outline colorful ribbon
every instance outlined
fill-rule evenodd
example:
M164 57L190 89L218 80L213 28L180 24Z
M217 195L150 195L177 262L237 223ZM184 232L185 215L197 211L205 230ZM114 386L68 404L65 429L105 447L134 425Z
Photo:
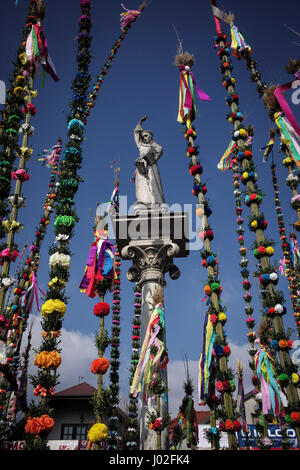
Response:
M232 24L231 27L231 47L234 51L234 55L240 51L249 50L249 52L253 52L242 33L239 32L238 27Z
M134 398L142 389L142 382L143 384L143 397L144 403L147 399L147 392L153 380L156 380L156 375L161 370L165 368L168 362L168 359L164 343L160 340L157 337L159 333L164 327L164 313L162 308L162 304L157 304L153 309L148 325L142 347L141 349L139 361L137 365L131 386L130 393ZM151 347L156 345L156 352L155 356L152 356L151 351Z
M194 96L194 87L196 87L200 101L209 101L211 98L198 87L195 81L193 73L190 70L188 66L181 65L180 69L180 78L179 101L179 110L177 118L177 121L181 123L185 123L188 118L192 121L195 117L197 112Z
M198 383L199 387L199 402L206 400L208 393L208 388L210 372L210 368L212 356L212 352L215 339L216 336L213 325L209 318L209 314L206 313L203 330L203 339L202 352L200 357L199 366L199 379Z
M140 15L141 11L139 10L130 10L126 8L122 3L121 5L122 7L125 11L120 14L121 30L123 31Z
M281 401L280 394L277 382L274 374L273 363L273 359L270 354L264 346L260 345L260 350L255 354L254 361L257 373L259 379L261 384L262 402L262 411L264 415L272 413L277 416L280 414L281 405Z
M45 149L42 154L37 155L43 157L38 159L38 160L43 162L43 164L46 164L48 168L51 168L59 163L59 156L60 156L58 151L61 147L57 145L47 150Z
M59 79L56 73L55 67L49 54L48 53L48 45L47 40L44 34L43 29L40 23L36 23L38 24L33 25L29 34L26 41L26 58L27 62L37 65L39 61L46 72L50 74L54 81L58 81Z
M114 263L114 246L107 240L97 238L95 242L91 246L83 278L79 286L80 290L87 295L92 298L97 295L96 288L97 282L105 278L110 279L114 279L116 275Z
M291 125L299 137L300 137L300 128L297 123L295 118L290 108L290 107L284 97L283 92L287 91L291 89L294 82L294 81L287 83L276 88L274 92L274 96L275 96L283 112Z
M275 139L273 136L269 141L266 147L261 148L261 150L265 150L264 153L263 157L263 161L264 163L267 162L268 159L270 154L273 150L274 145L275 141Z
M300 166L300 139L299 135L286 116L283 116L281 112L274 114L275 121L280 131L281 136L280 137L281 141L288 147L291 155L297 166Z
M28 283L28 287L24 295L24 302L23 300L24 305L23 305L25 310L27 314L31 314L34 300L36 298L37 310L40 311L40 308L38 290L42 294L44 298L46 298L46 294L39 288L36 277L34 271L32 271L31 274L31 278Z
M218 169L224 172L225 171L229 168L230 170L232 167L233 163L231 159L232 159L233 154L237 147L237 143L234 141L232 139L227 149L221 158L217 166ZM252 140L252 136L248 136L247 140L245 142L245 146L249 146L251 144Z

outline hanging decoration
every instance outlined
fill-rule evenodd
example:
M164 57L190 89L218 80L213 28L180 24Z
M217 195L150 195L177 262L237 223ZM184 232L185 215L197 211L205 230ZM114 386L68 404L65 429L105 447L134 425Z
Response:
M29 74L29 70L33 70L35 75L38 70L38 64L41 64L45 71L57 82L59 79L56 73L54 65L50 56L48 52L48 47L47 40L44 34L43 28L39 20L37 23L32 25L31 29L26 41L25 52L21 55L21 60L24 67L25 74Z
M239 30L239 29L234 23L234 14L230 13L228 14L218 8L214 0L210 0L212 10L216 25L217 34L221 34L221 29L220 20L226 23L230 26L231 36L231 44L230 46L233 50L233 56L240 57L242 52L246 51L250 54L253 52L245 37Z
M259 265L259 270L257 274L260 276L274 272L274 267L271 266L270 259L274 252L271 241L265 237L263 226L257 222L263 219L263 215L260 212L259 207L263 197L257 198L261 195L257 185L257 175L252 154L245 156L245 151L250 149L245 147L245 141L249 134L253 135L253 130L249 126L248 130L244 129L240 121L236 120L234 126L234 130L233 135L238 144L238 149L236 153L237 159L241 165L240 169L241 179L246 188L246 197L251 197L250 209L252 217L256 219L257 223L255 230L255 239L253 254L258 259ZM279 362L279 366L276 370L276 378L279 374L279 368L290 373L294 372L294 368L288 350L288 340L285 331L282 316L286 311L283 305L284 299L282 292L276 290L270 277L266 283L261 285L264 311L265 315L272 319L272 336L283 346L287 346L280 349ZM226 45L226 35L218 33L215 39L216 50L221 62L230 63L230 52ZM297 410L300 406L297 391L291 380L286 384L285 388L288 399L289 407ZM231 71L226 71L226 87L229 98L237 94L235 88L235 80L232 80ZM238 103L230 100L230 104L232 112L239 112ZM300 440L300 429L296 429L297 439Z
M195 61L194 56L190 54L185 53L181 50L176 57L174 65L179 68L180 72L179 95L179 109L177 119L178 122L183 123L187 122L187 127L190 128L192 122L195 118L197 114L197 111L194 94L196 89L199 99L202 101L207 101L211 98L197 86L193 73L190 71Z
M95 240L91 246L85 271L84 276L79 286L82 292L83 292L90 297L93 298L98 294L97 287L98 282L107 279L113 280L115 276L114 265L114 248L112 243L107 239L108 233L106 229L95 231Z
M194 178L194 186L198 189L192 193L197 197L198 206L197 215L203 217L204 223L203 229L204 233L204 248L201 252L203 266L207 268L208 276L207 284L204 289L207 296L207 301L209 308L207 323L211 329L211 323L216 335L216 340L214 343L214 348L220 349L220 355L216 356L217 372L210 375L211 383L215 383L218 376L225 382L229 384L229 388L224 387L220 393L223 395L224 412L228 419L233 417L232 397L231 393L235 383L230 383L233 377L232 373L227 366L227 362L224 349L227 344L223 329L223 325L226 320L226 316L220 300L220 296L223 289L219 282L218 275L217 258L211 250L210 242L211 238L209 234L211 228L208 223L208 218L212 212L209 206L205 195L208 188L202 186L200 176L202 172L202 168L197 158L198 150L195 145L194 140L197 135L192 123L196 116L194 111L193 93L189 96L192 100L190 111L181 118L186 127L185 132L185 137L188 147L187 154L191 159L190 172ZM180 46L174 64L179 69L181 75L182 67L191 67L194 62L194 57L188 52L183 53L182 45ZM215 405L212 394L206 398L206 402L211 408L211 428L216 428L215 411ZM230 432L228 435L230 449L235 449L237 445L236 437L234 432ZM209 369L202 362L208 358L203 350L200 362L200 378L203 370L204 371ZM218 447L217 433L212 440L212 448ZM206 336L206 340L210 339L210 332ZM223 320L218 319L220 315ZM203 346L205 349L205 342Z
M273 156L273 150L275 142L275 131L276 130L272 129L270 131L270 139L267 145L260 150L264 150L263 160L264 164L268 159L271 153Z
M146 403L153 388L153 382L157 382L161 380L160 375L161 377L160 371L164 369L168 362L168 355L164 343L158 338L163 336L165 327L164 318L164 311L161 303L154 306L146 332L143 344L141 349L139 361L137 365L131 386L130 392L134 398L137 396L138 392L142 392L143 403Z
M280 403L281 403L278 385L274 374L273 365L273 359L266 347L260 344L260 350L256 353L255 358L255 365L258 377L260 381L262 393L262 406L263 414L267 415L271 413L277 416L280 414Z

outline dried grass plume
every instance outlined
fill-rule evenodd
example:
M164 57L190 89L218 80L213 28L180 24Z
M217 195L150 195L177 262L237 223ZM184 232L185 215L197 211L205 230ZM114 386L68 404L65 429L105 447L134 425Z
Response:
M290 58L289 62L285 66L286 71L290 74L293 75L300 69L300 58L296 59Z
M280 111L281 109L279 104L274 94L275 89L280 85L272 85L268 88L267 88L263 95L263 100L266 107L266 108L270 110L273 114Z

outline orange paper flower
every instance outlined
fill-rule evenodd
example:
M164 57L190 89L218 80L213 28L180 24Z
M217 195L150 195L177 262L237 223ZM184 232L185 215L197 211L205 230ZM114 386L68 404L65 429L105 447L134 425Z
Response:
M29 434L37 435L38 434L42 431L42 426L39 420L39 418L28 418L25 428L25 432Z
M110 365L110 361L108 359L104 358L98 358L93 361L90 369L92 373L96 374L100 374L104 375L107 371Z
M49 415L45 414L46 415L42 415L39 419L42 427L44 431L50 431L54 425L54 420Z
M42 369L47 369L51 368L53 369L57 369L61 363L61 358L59 353L55 350L51 351L43 351L37 354L35 358L34 365Z
M40 417L28 418L25 428L25 432L29 434L38 435L41 431L45 431L48 432L51 430L54 425L54 420L48 415L43 415Z

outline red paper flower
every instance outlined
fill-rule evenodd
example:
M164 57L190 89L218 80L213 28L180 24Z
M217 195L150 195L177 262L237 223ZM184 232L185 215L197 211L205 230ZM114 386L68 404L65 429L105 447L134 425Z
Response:
M94 308L93 312L95 316L99 317L108 315L110 311L110 307L108 303L104 302L98 302L94 307Z

